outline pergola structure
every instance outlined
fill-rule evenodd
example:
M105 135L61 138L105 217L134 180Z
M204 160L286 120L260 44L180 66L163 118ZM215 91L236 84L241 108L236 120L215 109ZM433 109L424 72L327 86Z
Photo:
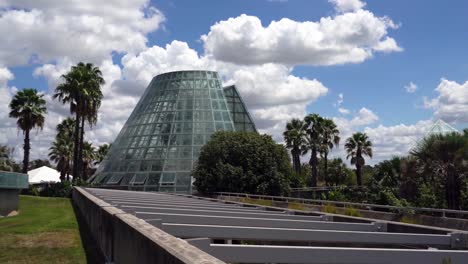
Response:
M453 264L468 262L468 234L461 231L452 232L451 230L367 219L340 216L316 212L303 212L285 209L277 209L186 195L126 191L86 188L86 191L109 204L135 216L178 238L183 239L202 250L223 261L233 263L321 263L360 264L396 263Z

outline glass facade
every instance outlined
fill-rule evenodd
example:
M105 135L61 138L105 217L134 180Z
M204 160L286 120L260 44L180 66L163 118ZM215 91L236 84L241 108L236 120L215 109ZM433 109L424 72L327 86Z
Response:
M256 130L236 89L227 87L223 90L218 74L211 71L179 71L157 75L151 82L111 147L108 154L91 180L93 184L119 188L153 191L192 192L191 170L196 163L202 146L210 139L212 133L222 130L226 131L241 130L241 126L250 131ZM242 112L242 116L248 116L248 123L244 117L239 125L232 119ZM229 111L234 107L236 112ZM237 107L239 99L241 105Z
M231 119L233 120L236 131L255 131L256 133L256 128L254 123L239 93L234 85L228 86L223 89L227 102L229 111L231 115Z

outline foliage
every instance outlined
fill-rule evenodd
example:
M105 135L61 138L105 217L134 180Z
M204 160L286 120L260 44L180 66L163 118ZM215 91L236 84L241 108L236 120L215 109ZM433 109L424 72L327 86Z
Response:
M10 109L9 117L17 119L17 127L22 130L24 135L24 146L23 144L24 154L22 172L27 174L29 162L30 142L30 131L35 128L42 129L44 125L45 119L44 115L47 113L46 102L43 98L43 94L39 94L36 89L23 89L25 90L18 91L12 99L9 105Z
M335 147L337 147L340 141L339 131L336 125L333 120L329 119L324 119L322 124L323 130L321 137L322 143L320 149L320 153L323 158L324 168L323 172L324 176L325 184L328 185L329 176L328 169L328 153Z
M355 208L350 207L346 207L345 210L345 215L356 217L362 217L362 214Z
M372 158L372 142L368 138L368 137L365 133L357 132L352 135L351 137L346 140L345 147L347 154L347 159L351 159L351 164L356 166L357 185L362 186L362 168L365 164L364 156L368 156L368 157Z
M51 165L49 160L47 159L36 159L29 162L29 170L31 170L45 166L52 168L54 168L55 167Z
M337 212L337 208L334 206L330 204L326 204L322 207L322 211L327 213L336 214Z
M4 145L0 145L0 170L3 171L8 171L19 172L21 171L21 167L20 165L15 163L15 161L10 157L13 155L14 149L8 147Z
M309 165L311 166L311 187L317 187L318 169L317 170L318 163L318 158L317 156L322 147L323 143L322 136L324 128L323 129L324 119L320 115L316 114L309 114L304 118L306 134L307 134L306 143L303 148L304 149L303 154L305 154L310 150L311 154L309 161Z
M56 87L54 97L64 104L70 104L70 113L75 114L75 123L73 137L73 145L74 149L73 154L73 174L75 178L80 178L83 170L82 161L84 141L84 129L85 121L91 126L97 123L98 111L103 96L102 94L101 87L105 82L102 77L102 73L99 68L90 63L84 63L80 62L76 66L72 66L70 72L61 76L64 81Z
M257 194L284 195L289 192L289 185L292 175L292 171L289 158L286 149L281 145L276 144L270 136L266 135L262 135L252 132L216 132L208 143L202 147L198 163L193 172L195 179L195 185L198 191L204 194L223 191L230 192L239 192Z
M77 221L70 200L61 198L50 198L26 196L20 196L19 215L10 217L0 218L0 263L67 263L86 263L86 256L81 241Z
M348 199L345 195L341 190L332 190L328 193L328 197L327 200L336 201L348 201Z
M418 167L419 171L426 175L426 182L432 182L434 191L437 193L437 189L444 189L445 194L445 198L448 208L453 209L461 209L461 198L462 192L461 188L468 175L468 134L451 133L446 135L438 134L432 135L422 140L418 145L411 153L419 162Z
M319 162L319 177L318 177L320 181L324 181L326 186L335 186L346 185L348 186L355 185L354 172L348 168L341 158L335 158L325 163L326 159L321 159ZM327 165L328 169L325 169ZM328 170L328 173L325 171Z
M83 175L82 179L86 181L91 174L92 176L93 170L94 172L93 166L95 162L96 158L95 148L94 148L90 142L84 142L83 147L83 159L82 163L83 165Z
M56 127L57 134L54 141L49 149L49 158L57 164L57 168L60 172L61 176L60 175L61 181L65 180L70 181L70 177L72 164L71 163L73 156L73 133L75 126L75 120L69 117L65 119L60 123Z
M305 139L306 133L304 125L304 121L297 119L293 119L286 124L286 129L283 134L286 145L286 148L291 149L291 153L293 164L294 169L296 174L301 174L301 161L300 163L301 150L306 143Z
M103 144L99 146L95 153L95 161L94 165L97 165L101 163L104 159L108 152L111 146L111 144Z
M241 198L239 201L242 203L255 204L265 206L273 206L273 202L271 200L257 199L245 198Z

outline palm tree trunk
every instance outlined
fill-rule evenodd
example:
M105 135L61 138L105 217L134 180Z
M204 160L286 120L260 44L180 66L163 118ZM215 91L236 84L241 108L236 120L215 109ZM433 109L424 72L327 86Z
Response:
M72 174L75 180L79 178L79 166L78 161L79 143L79 139L80 131L79 133L80 127L80 116L77 110L75 117L75 122L74 139L74 143L73 162L72 166L73 164Z
M324 154L324 175L325 185L328 186L328 151L325 151Z
M454 166L450 166L447 170L446 194L447 204L449 209L457 210L461 209L459 208L460 196L460 185L457 181L457 177Z
M78 162L79 172L80 176L84 176L83 163L83 148L84 130L84 126L85 120L84 115L81 119L80 137L79 142Z
M362 169L360 165L356 164L356 170L357 182L358 186L362 186Z
M301 174L301 166L300 157L299 153L296 153L296 159L297 173L298 175Z
M24 153L23 164L22 173L27 173L28 169L30 149L30 130L28 129L25 130L24 144L23 149L24 149Z
M317 162L318 164L317 157L317 152L316 148L312 148L311 155L311 157L309 163L312 169L311 185L312 187L316 187L317 185L317 173L318 175L317 166Z
M299 151L295 149L294 148L291 152L293 161L293 167L296 174L300 174L301 170L300 166L300 162Z

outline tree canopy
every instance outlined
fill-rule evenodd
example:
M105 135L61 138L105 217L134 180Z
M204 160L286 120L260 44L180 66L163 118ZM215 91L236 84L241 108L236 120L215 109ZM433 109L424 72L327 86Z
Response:
M198 163L193 172L197 189L200 193L205 194L224 191L229 192L237 192L257 194L284 195L289 192L290 177L292 176L292 170L287 152L283 145L278 144L268 135L260 135L254 132L216 132L211 139L206 145L202 147Z

